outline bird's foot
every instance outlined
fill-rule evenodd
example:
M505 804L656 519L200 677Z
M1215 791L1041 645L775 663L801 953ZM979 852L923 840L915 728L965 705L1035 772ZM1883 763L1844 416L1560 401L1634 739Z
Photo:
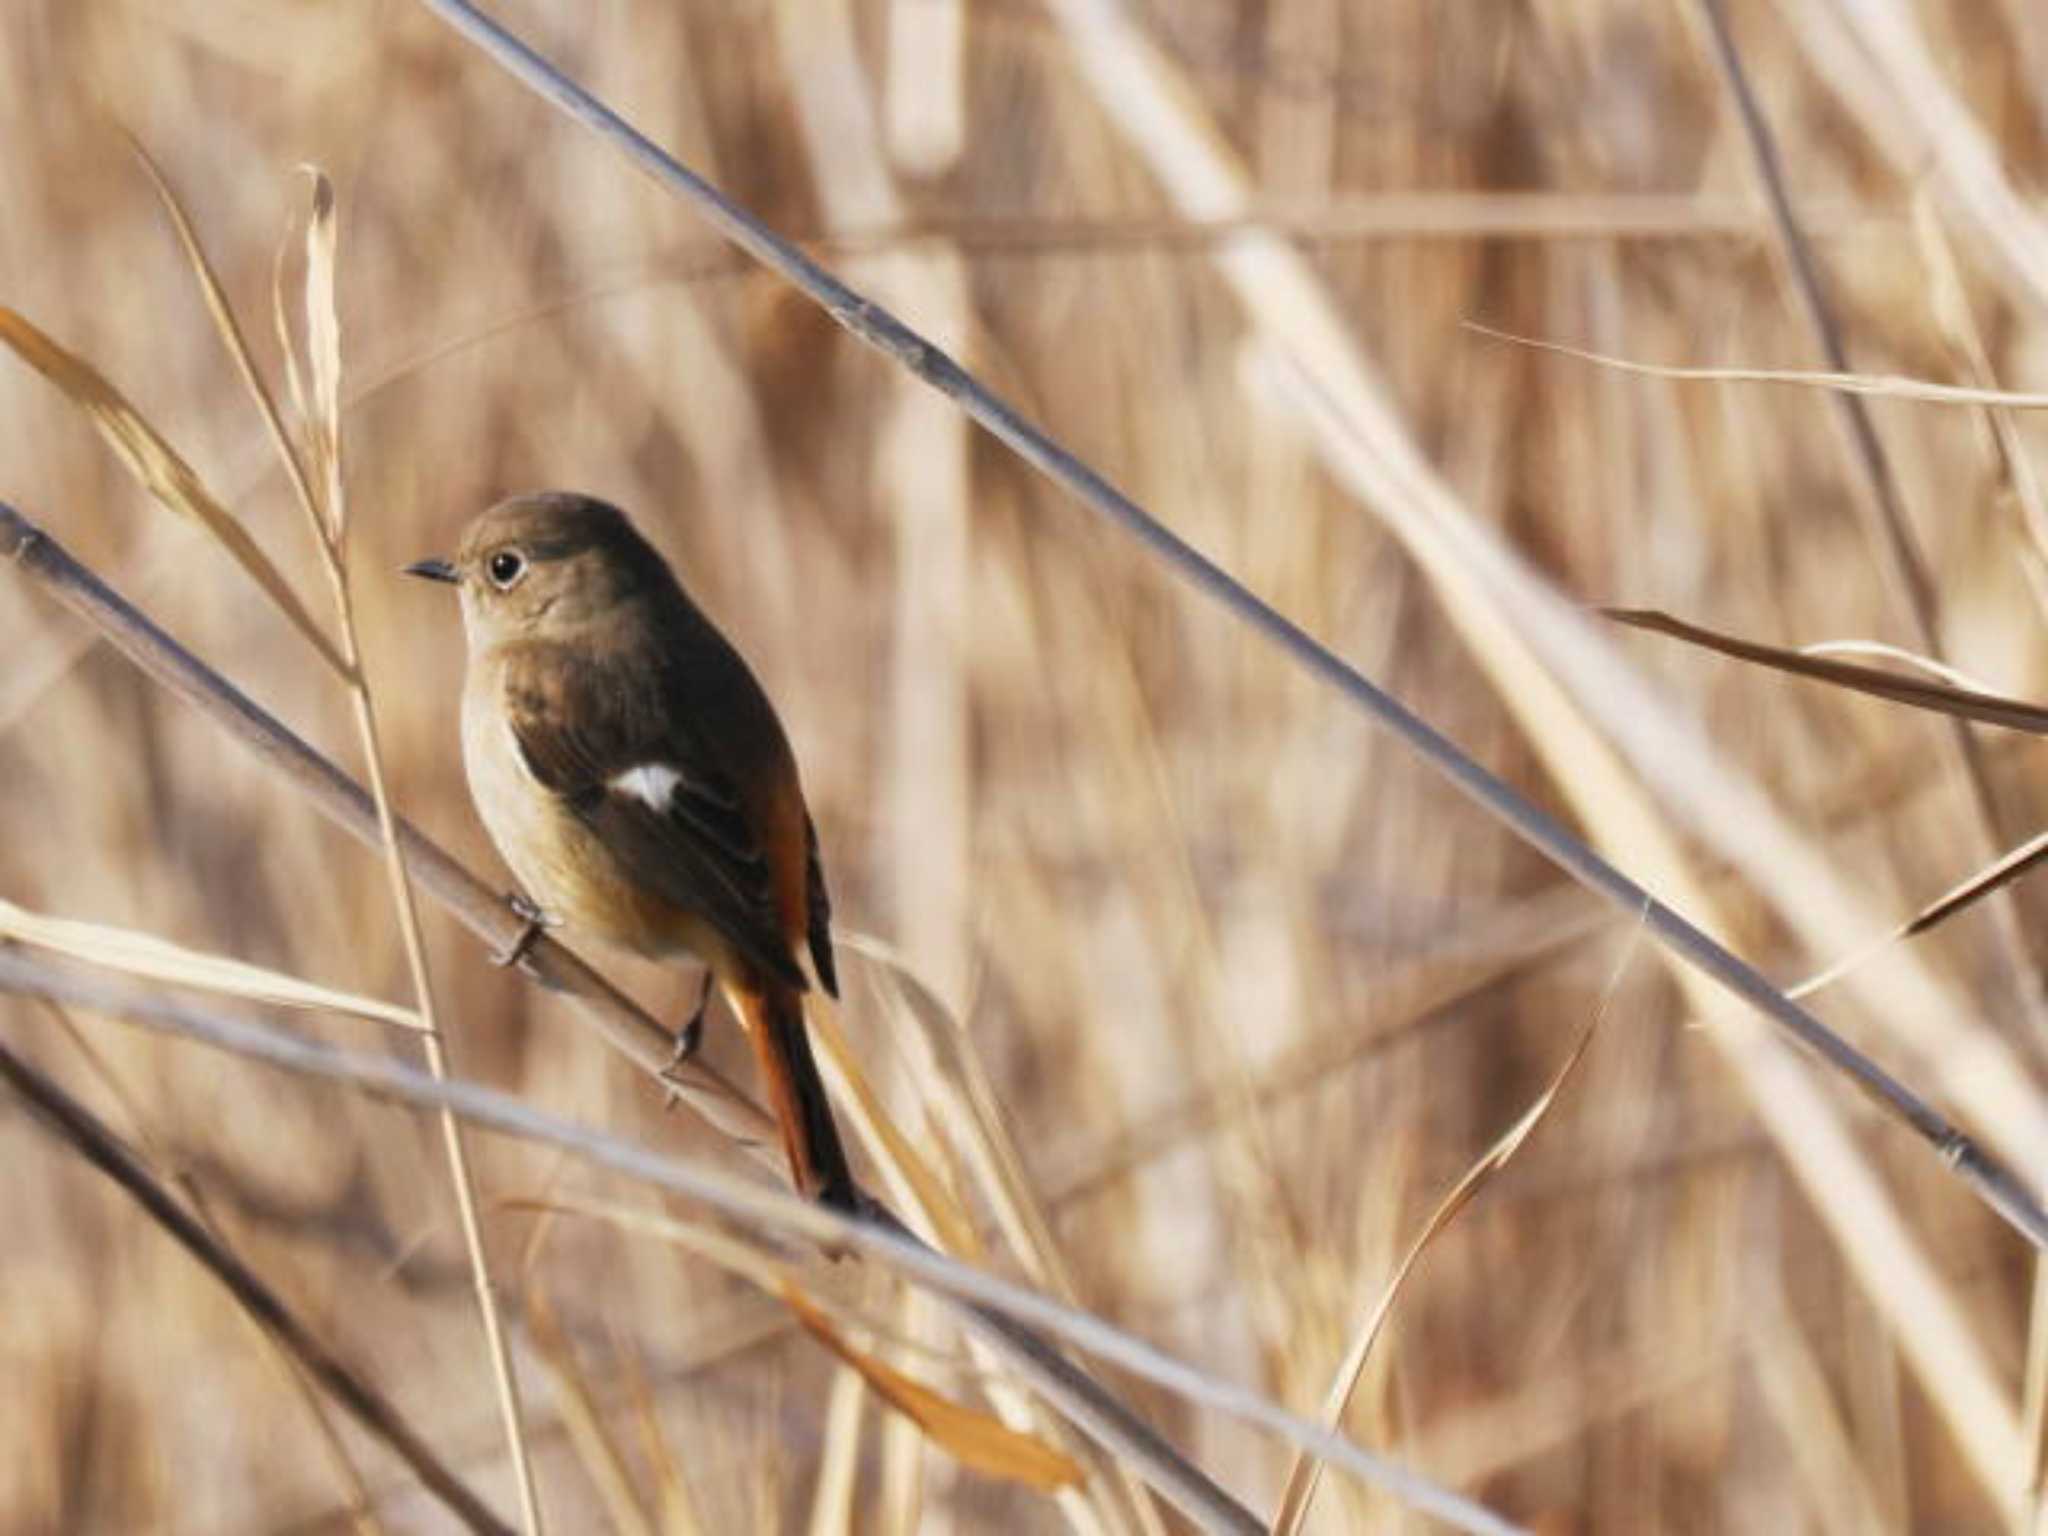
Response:
M699 998L693 1012L677 1032L674 1055L659 1075L669 1086L665 1107L672 1109L678 1100L680 1084L676 1076L680 1068L694 1057L702 1042L705 1020L714 980L712 972L707 968Z
M492 963L501 968L511 968L521 963L547 929L558 925L559 920L551 917L540 907L520 892L508 892L507 901L513 912L524 920L525 926L505 950L492 956Z

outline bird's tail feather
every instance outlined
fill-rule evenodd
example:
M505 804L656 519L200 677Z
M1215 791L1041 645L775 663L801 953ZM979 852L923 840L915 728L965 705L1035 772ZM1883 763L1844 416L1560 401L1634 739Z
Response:
M746 986L732 988L733 1000L748 1030L774 1112L781 1127L794 1182L805 1195L848 1212L857 1211L856 1187L811 1047L801 993L779 980L755 977Z

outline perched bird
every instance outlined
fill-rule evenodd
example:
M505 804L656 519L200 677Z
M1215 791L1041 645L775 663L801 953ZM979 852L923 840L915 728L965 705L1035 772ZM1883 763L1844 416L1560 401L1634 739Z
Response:
M809 983L797 956L807 950L818 983L837 996L829 906L816 837L788 740L769 700L742 658L685 592L668 565L616 507L582 494L551 492L512 498L479 515L466 529L454 558L418 561L406 573L458 586L468 650L461 737L469 787L487 831L542 916L656 959L696 956L719 987L750 1034L798 1188L844 1210L857 1209L856 1189L812 1054L802 1004ZM701 1001L679 1050L693 1048L704 1010Z

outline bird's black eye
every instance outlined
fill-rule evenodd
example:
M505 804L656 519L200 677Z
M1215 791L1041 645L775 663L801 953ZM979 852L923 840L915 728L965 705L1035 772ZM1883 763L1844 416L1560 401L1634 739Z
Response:
M508 589L516 583L526 571L526 561L516 550L504 549L491 555L487 563L487 573L493 584L502 590Z

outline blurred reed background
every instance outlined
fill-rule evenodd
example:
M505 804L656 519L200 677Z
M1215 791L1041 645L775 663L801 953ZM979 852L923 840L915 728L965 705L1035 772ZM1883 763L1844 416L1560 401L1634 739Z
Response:
M1818 1094L1879 1205L1827 1212L1798 1111L1759 1115L1747 1032L1708 1026L1647 944L1342 707L491 67L408 0L12 0L0 42L0 297L98 365L187 453L304 593L321 593L314 552L152 193L113 128L128 125L175 179L241 313L267 316L273 256L313 161L337 179L357 608L400 810L497 880L456 761L460 647L453 607L394 574L506 492L571 485L631 507L755 664L791 728L823 836L842 929L893 943L972 1035L1085 1307L1307 1414L1431 1206L1539 1093L1604 997L1606 1020L1546 1124L1421 1260L1345 1421L1353 1436L1544 1530L1992 1529L2025 1522L2030 1259L1925 1153L1830 1082ZM1607 638L1775 802L1782 823L1729 825L1667 774L1631 822L1583 752L1614 699L1517 682L1521 639L1470 581L1446 510L1494 529L1574 602L1656 607L1778 645L1859 637L1919 648L1829 399L1813 392L1625 376L1475 335L1465 321L1675 364L1821 367L1696 1L1152 0L1115 17L1097 0L503 0L495 12L686 161L949 348L1088 461L1464 745L1788 982L1849 948L1841 892L1871 938L2035 828L2042 808L2032 747L1985 732L1990 827L1937 720L1636 635ZM644 1236L503 1209L561 1191L646 1198L531 1147L476 1137L477 1170L551 1528L735 1531L1144 1529L1123 1502L1060 1505L968 1475L862 1400L778 1301ZM1859 370L2048 389L2048 247L2026 194L2048 168L2048 19L2023 0L1781 0L1732 6L1733 28ZM0 1106L0 1530L315 1533L352 1528L347 1490L302 1403L220 1287L9 1102ZM0 578L0 895L396 999L411 987L382 869L20 581ZM428 1118L121 1026L0 1001L5 1037L196 1183L228 1239L507 1513L514 1498L443 1157ZM0 360L0 491L294 727L360 771L345 694L214 544L149 504L55 391ZM1957 666L2007 692L2048 691L2024 469L2042 434L2017 418L2018 480L1977 412L1881 401L1871 408ZM1913 982L1953 1005L1907 1041L1875 987L1822 994L1820 1011L2012 1155L2040 1154L2035 893L1914 941ZM679 1154L733 1155L434 912L427 931L457 1072ZM901 1128L974 1197L958 1115L874 965L849 953L843 1023ZM1290 1460L1274 1439L1152 1388L1127 1395L1255 1510L1270 1511ZM965 1397L978 1387L945 1323L857 1265L815 1277L945 1354L881 1351ZM343 1431L387 1530L443 1530L446 1519L380 1450ZM1304 414L1299 376L1367 365L1385 386L1350 439ZM1309 1530L1393 1528L1392 1504L1331 1478ZM596 956L664 1018L681 1017L697 980ZM399 1048L377 1025L311 1015L290 1025L365 1048ZM2008 1054L1987 1094L1957 1040L1990 1038ZM524 1321L538 1296L568 1341L544 1362ZM744 1042L715 1015L713 1058L744 1073Z

